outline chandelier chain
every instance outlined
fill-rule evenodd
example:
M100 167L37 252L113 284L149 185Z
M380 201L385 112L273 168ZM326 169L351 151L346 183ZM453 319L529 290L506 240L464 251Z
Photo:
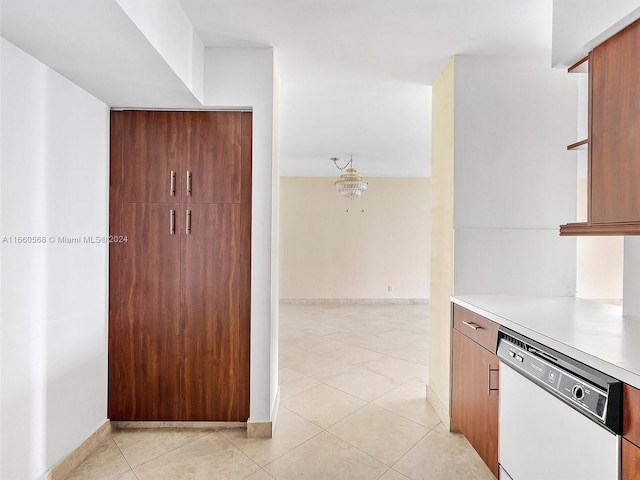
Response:
M342 171L346 169L351 166L352 166L352 155L350 155L350 158L348 162L342 167L341 167L336 163L340 160L339 157L331 157L331 159L334 163L336 167L337 168L341 171Z

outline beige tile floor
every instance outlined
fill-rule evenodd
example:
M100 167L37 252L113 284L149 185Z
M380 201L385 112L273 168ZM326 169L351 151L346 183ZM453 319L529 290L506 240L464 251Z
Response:
M243 429L120 429L69 476L68 480L108 479L113 480L211 479L220 480L351 480L494 479L463 436L447 432L425 398L425 386L428 380L428 305L285 305L281 306L279 353L281 400L276 430L273 439L247 439Z

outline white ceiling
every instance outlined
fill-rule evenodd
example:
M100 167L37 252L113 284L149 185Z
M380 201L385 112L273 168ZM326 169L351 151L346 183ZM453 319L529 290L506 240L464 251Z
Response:
M548 0L271 0L179 0L205 45L246 46L274 46L282 85L280 117L281 121L280 162L282 175L302 176L307 175L331 176L338 173L327 159L335 155L343 157L353 153L355 166L366 176L430 176L431 86L452 55L520 54L533 52L550 51L552 2Z
M332 156L354 155L354 165L366 176L430 176L430 87L452 55L509 55L546 54L551 66L552 0L178 0L205 46L273 46L281 81L280 98L280 173L285 176L296 175L333 176L338 173L328 159ZM112 106L184 108L198 107L197 101L113 0L0 0L1 35ZM639 0L587 0L591 4L612 6L618 18L638 7ZM585 0L554 0L558 3L572 2L574 8ZM580 44L570 51L574 54L585 46ZM573 18L564 18L564 25L571 25ZM149 2L174 0L139 0Z

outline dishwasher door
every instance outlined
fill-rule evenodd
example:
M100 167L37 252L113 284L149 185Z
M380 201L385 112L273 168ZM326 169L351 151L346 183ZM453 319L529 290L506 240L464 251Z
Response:
M620 437L592 421L519 373L502 361L500 367L499 424L499 461L501 469L500 479L527 480L618 480L620 473Z

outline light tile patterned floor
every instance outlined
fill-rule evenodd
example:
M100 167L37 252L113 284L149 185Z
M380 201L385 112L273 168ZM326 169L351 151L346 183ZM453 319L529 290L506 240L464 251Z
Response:
M463 436L446 431L425 398L425 386L428 380L428 305L285 305L281 306L280 333L280 369L281 403L274 439L246 439L245 429L130 429L116 431L111 439L72 473L68 480L108 479L113 480L211 479L220 480L352 480L493 479L492 475Z

